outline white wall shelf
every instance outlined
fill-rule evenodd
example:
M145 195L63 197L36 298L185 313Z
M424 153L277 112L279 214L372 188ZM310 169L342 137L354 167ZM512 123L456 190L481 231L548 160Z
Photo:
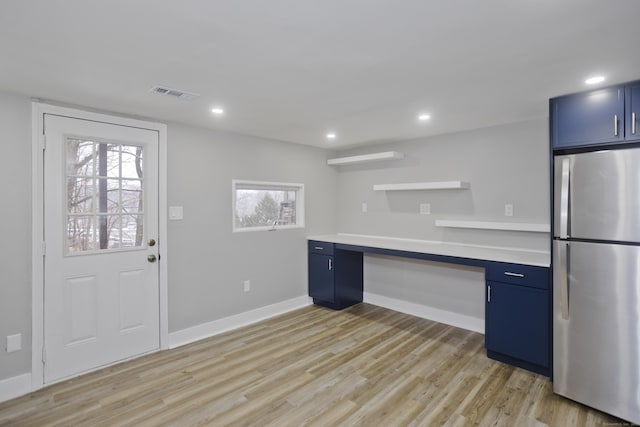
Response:
M464 228L492 230L517 231L534 232L546 233L550 232L550 224L534 223L525 223L503 222L481 221L446 220L436 220L435 225L439 227Z
M370 154L328 159L327 162L328 165L345 165L363 163L386 160L399 159L404 158L404 153L394 151L390 151L386 152L372 153Z
M441 182L427 182L411 183L389 184L377 184L373 186L373 191L395 191L418 190L431 190L454 189L466 189L470 188L470 183L463 181L443 181Z

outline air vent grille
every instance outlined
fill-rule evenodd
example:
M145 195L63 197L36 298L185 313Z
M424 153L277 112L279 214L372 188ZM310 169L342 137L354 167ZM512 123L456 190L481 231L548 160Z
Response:
M150 91L157 94L169 96L180 99L189 101L197 98L201 95L197 94L175 89L159 86L155 86L150 89Z

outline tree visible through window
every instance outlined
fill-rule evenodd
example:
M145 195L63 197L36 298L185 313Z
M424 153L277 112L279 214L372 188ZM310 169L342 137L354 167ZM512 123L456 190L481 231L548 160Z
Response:
M66 138L66 157L67 253L72 253L111 249L138 247L142 245L144 217L143 202L143 155L141 146L101 142L86 139Z
M303 227L303 185L260 182L239 181L233 180L234 231L249 229L267 229Z

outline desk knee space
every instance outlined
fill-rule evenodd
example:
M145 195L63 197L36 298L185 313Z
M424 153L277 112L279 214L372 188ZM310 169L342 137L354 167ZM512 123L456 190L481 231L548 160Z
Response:
M485 303L485 345L488 357L548 376L551 371L551 312L550 271L548 267L439 254L390 249L378 246L372 247L316 240L308 240L308 274L309 294L315 304L337 310L362 302L363 298L363 253L372 253L484 267L486 272Z

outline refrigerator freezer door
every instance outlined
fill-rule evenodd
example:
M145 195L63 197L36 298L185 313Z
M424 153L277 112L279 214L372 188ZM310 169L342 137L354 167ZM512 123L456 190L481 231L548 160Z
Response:
M564 225L561 216L563 212L563 196L568 196L568 219L567 230L569 238L610 241L640 242L640 148L633 149L607 150L554 157L554 232L556 237L567 238L559 234ZM568 180L563 178L563 166L569 159L568 195L562 184Z
M635 423L640 423L640 249L636 246L593 243L556 241L554 249L554 340L554 379L553 388L557 393ZM555 285L561 282L564 274L568 276L568 320L562 316L561 287ZM563 266L558 258L564 249L568 244L567 263Z

